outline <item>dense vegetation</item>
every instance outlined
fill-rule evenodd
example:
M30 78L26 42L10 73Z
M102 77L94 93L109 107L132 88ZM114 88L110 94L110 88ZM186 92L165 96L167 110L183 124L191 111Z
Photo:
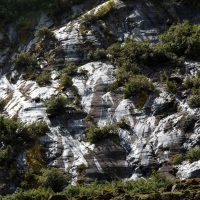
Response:
M87 196L91 198L100 197L98 198L104 199L104 195L109 199L112 197L117 197L127 195L133 195L137 193L145 193L158 192L162 188L164 188L168 184L172 182L168 180L163 175L153 172L151 176L147 180L141 179L134 181L129 181L125 182L121 181L114 181L110 182L106 181L98 182L97 180L89 185L79 185L75 186L71 185L68 185L67 178L63 178L61 174L53 167L53 170L43 173L44 177L39 177L42 179L49 179L53 178L53 180L47 185L51 187L49 189L47 186L44 188L33 189L25 191L19 189L12 195L8 195L5 197L0 198L2 200L12 199L16 199L20 198L20 200L30 200L34 199L35 200L48 199L48 195L49 196L55 192L62 190L61 194L65 195L67 198L71 199L77 196ZM57 191L55 188L53 192L51 188L52 186L51 184L55 184L53 187L59 187ZM56 174L52 171L56 170ZM55 182L56 181L58 185L56 185ZM50 173L53 172L53 174Z

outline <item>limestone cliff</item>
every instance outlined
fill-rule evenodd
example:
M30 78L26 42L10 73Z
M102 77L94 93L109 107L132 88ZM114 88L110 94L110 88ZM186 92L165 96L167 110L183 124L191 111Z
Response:
M44 137L39 138L44 150L44 158L47 166L54 166L72 174L72 182L82 181L88 183L96 179L133 179L149 175L153 168L164 173L170 178L180 177L184 179L195 176L199 177L199 165L194 163L192 169L187 162L177 167L178 173L173 173L174 167L171 161L171 157L179 153L185 152L199 144L199 109L190 108L187 103L187 91L183 89L180 93L175 94L165 91L165 86L158 81L160 69L152 69L149 73L149 78L153 79L154 91L149 94L142 105L138 107L138 99L134 97L125 100L121 87L113 92L107 92L108 84L115 82L116 67L107 60L89 61L87 55L89 51L98 48L106 48L113 43L118 41L122 44L126 38L134 36L136 40L143 40L148 39L153 44L159 41L158 35L169 28L172 23L186 19L194 23L198 23L200 19L200 12L179 3L155 3L151 1L144 1L126 2L114 0L114 9L95 23L88 24L84 19L85 16L95 13L108 3L104 1L89 1L73 7L79 15L73 19L64 14L60 27L55 26L50 18L45 13L41 14L38 24L29 28L27 40L22 43L20 30L13 24L6 25L0 32L0 100L7 100L1 115L12 118L18 118L22 121L28 123L42 119L47 123L49 130ZM33 52L37 59L38 74L45 69L51 73L51 83L46 86L40 86L33 80L26 80L19 70L15 70L12 58L21 52ZM108 139L100 141L94 144L84 141L86 130L91 122L87 120L88 115L100 127L119 122L125 118L126 127L118 127L119 144ZM76 95L81 103L77 107L69 102L63 115L51 117L46 112L45 102L52 96L61 95L69 98L73 101ZM58 71L64 67L67 61L73 61L79 65L79 74L73 77L73 88L60 88L58 77ZM51 28L55 35L56 41L47 41L43 43L34 35L35 31L44 26ZM181 76L188 77L194 75L200 68L199 63L194 61L185 61L184 65L185 73ZM0 183L9 185L8 192L16 190L12 181L6 179L6 170L0 170ZM19 172L26 169L26 152L22 152L16 159ZM171 78L180 76L175 68ZM79 173L82 165L84 173ZM84 15L80 13L89 9Z

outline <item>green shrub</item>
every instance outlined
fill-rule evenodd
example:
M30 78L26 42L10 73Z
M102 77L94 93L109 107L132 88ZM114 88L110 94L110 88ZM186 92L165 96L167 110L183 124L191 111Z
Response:
M195 162L196 161L200 160L200 149L199 147L195 147L191 149L183 156L182 154L178 154L172 157L171 160L173 164L180 164L184 161L187 160L191 163Z
M62 174L64 173L60 170L56 168L52 168L48 169L42 169L41 171L42 175L39 178L39 182L42 186L47 188L50 187L55 192L60 192L68 185L71 178L69 174Z
M196 76L194 77L190 77L185 80L183 84L184 84L186 88L190 90L192 94L188 99L188 104L189 106L194 108L199 107L200 107L200 77L199 79L200 75L200 72L198 71Z
M185 158L185 159L189 160L191 163L199 160L200 158L200 148L198 147L196 147L191 149L186 153Z
M124 117L123 117L117 122L117 126L118 126L123 129L130 129L130 127L128 123L126 118Z
M190 77L185 80L183 84L187 87L185 88L191 89L195 88L196 89L200 88L200 77L199 79L196 75L196 77Z
M93 60L102 60L107 59L106 52L104 49L100 49L98 48L93 52L94 51L89 51L88 55L88 59Z
M51 97L47 103L45 103L46 108L47 108L46 112L51 115L54 116L60 115L64 113L65 111L65 107L67 103L67 101L66 97L60 96L56 96L58 97Z
M153 89L153 85L151 81L150 81L143 75L136 75L129 79L129 82L126 83L124 88L123 91L123 92L125 96L125 98L127 98L131 96L135 95L143 91L148 92L152 90Z
M108 91L114 91L115 90L120 86L118 81L114 81L114 82L108 85Z
M43 27L38 30L36 32L34 36L36 37L40 37L38 38L42 39L55 40L55 36L53 32L49 29L47 27Z
M171 162L176 165L181 164L184 160L184 156L181 154L177 154L171 157Z
M65 88L71 87L73 84L72 78L66 74L63 74L60 79L59 82L60 85Z
M3 200L47 200L49 197L50 196L54 193L50 188L46 189L47 188L41 188L26 190L25 191L19 188L18 187L14 194L10 195L3 196L2 199L0 195L0 199Z
M174 81L169 81L167 78L166 85L166 89L165 87L166 91L170 92L175 93L178 91L178 86L176 82Z
M72 61L68 61L66 64L66 68L63 69L60 73L61 75L66 73L67 75L72 76L76 75L77 74L77 70L78 66L75 65Z
M101 127L97 127L96 125L92 124L86 129L86 137L89 142L94 143L95 143L101 140L106 139L111 139L118 143L119 141L119 139L118 135L117 126L113 124L108 125Z
M188 101L188 105L191 107L195 108L200 107L200 95L191 95L193 96L189 97Z
M200 59L199 53L200 49L200 25L196 24L197 25L192 25L189 21L185 21L182 23L180 23L172 25L166 32L161 35L160 36L161 43L162 43L168 46L169 47L167 47L169 51L174 53L178 56L186 56L187 58L194 59Z
M69 185L68 186L64 188L63 192L68 198L72 198L80 194L80 191L79 186Z
M42 136L45 135L48 130L47 124L43 121L40 121L34 122L30 124L25 124L18 121L13 121L15 120L3 117L0 117L0 141L2 141L6 144L14 146L23 144L22 143L22 142L31 144L35 142L36 142L37 139Z
M31 66L35 66L37 63L36 57L33 55L32 55L28 52L22 52L24 53L17 54L15 58L13 59L15 66L16 69L20 69L25 70L26 67Z
M38 84L38 85L43 86L45 86L49 84L50 83L51 83L50 79L51 81L51 75L49 71L42 71L42 73L41 73L37 76L36 81Z
M166 82L168 79L168 75L167 77L166 71L161 71L160 74L160 81L162 82Z

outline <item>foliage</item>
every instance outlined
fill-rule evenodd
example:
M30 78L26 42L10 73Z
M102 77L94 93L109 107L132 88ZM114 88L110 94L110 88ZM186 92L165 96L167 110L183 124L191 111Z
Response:
M38 29L35 34L35 35L33 36L38 37L41 39L55 40L55 36L53 32L49 29L46 27L41 27L43 28Z
M198 53L200 49L200 25L196 24L197 25L191 25L189 21L185 21L182 23L180 23L172 25L166 32L161 35L160 36L161 43L163 43L167 46L168 50L174 53L178 56L184 56L190 59L200 59L199 53Z
M98 127L94 124L91 124L86 130L86 137L89 142L94 143L95 143L101 140L106 139L112 139L116 141L118 141L115 139L118 139L118 135L117 126L113 124L110 124L102 127Z
M129 181L111 181L113 182L104 181L98 182L97 180L93 182L89 185L79 185L75 186L69 185L63 190L63 193L69 198L80 195L97 196L102 194L102 191L106 191L109 192L115 196L119 196L121 195L128 194L132 195L138 193L146 193L157 192L167 185L168 184L172 182L168 180L167 180L165 176L161 174L154 172L153 172L149 178L145 179L141 179Z
M103 60L107 58L106 55L106 51L104 49L100 49L98 48L93 52L92 50L88 52L88 59L93 60Z
M2 200L46 200L50 197L49 196L53 194L53 192L50 188L46 189L47 188L41 188L26 190L22 190L21 188L17 188L17 189L14 194L10 195L7 195L1 198L1 195L0 198Z
M54 116L63 114L65 111L65 107L67 103L67 101L66 97L60 96L56 96L58 97L51 97L47 103L45 103L46 108L47 108L46 112L51 115Z
M178 86L176 82L174 81L169 81L167 78L166 83L166 89L165 87L166 91L170 92L175 93L178 91Z
M25 124L19 121L15 121L11 119L0 116L0 140L4 147L3 149L0 149L0 167L2 168L6 167L6 169L9 173L12 178L18 179L18 184L27 189L36 186L34 181L35 179L33 174L38 172L38 170L43 164L41 149L38 145L38 141L39 137L43 136L49 130L45 122L41 121L34 122L29 124ZM15 165L17 164L15 158L21 153L25 151L27 149L27 166L25 174L21 174L19 179L17 178L18 174L16 170L17 166Z
M171 162L176 165L181 164L184 160L184 156L181 154L177 154L171 157Z
M13 59L15 66L16 69L20 69L25 70L26 67L31 66L35 66L37 63L35 56L30 54L29 52L22 52L24 53L17 54L15 58Z
M42 73L41 73L37 76L36 81L40 86L44 86L49 84L51 82L50 79L51 81L51 76L49 71L42 71Z
M59 82L60 85L65 88L71 87L73 84L73 82L71 76L66 75L68 74L63 74L60 79Z
M166 82L168 79L168 75L167 77L166 71L161 71L160 74L160 81L162 82Z
M27 155L26 153L27 160L27 164L32 167L32 168L34 172L38 172L40 169L44 167L44 162L42 158L42 147L40 146L34 145L36 146L33 146L27 150Z
M176 155L171 158L172 163L175 164L180 164L184 161L187 160L191 163L192 163L199 160L200 158L200 149L199 147L195 147L191 149L184 155L180 154L178 154Z
M152 90L153 89L153 85L151 81L150 81L143 75L135 75L129 79L129 82L125 83L125 88L124 86L123 92L125 96L125 98L127 98L131 96L135 95L143 91L147 92Z
M191 95L193 96L189 97L188 101L188 105L191 107L195 108L200 107L200 95Z
M198 147L196 147L191 149L186 153L185 158L185 159L190 161L190 163L197 161L200 159L200 148Z
M30 124L24 124L18 121L15 121L11 119L3 117L0 117L0 141L4 142L6 146L7 145L11 145L12 147L17 146L19 145L19 149L22 148L21 144L30 144L34 143L37 139L45 134L48 130L48 128L45 122L42 121L34 122Z
M51 168L49 169L42 169L41 171L42 175L39 178L39 182L42 186L47 188L50 187L55 192L61 192L65 186L66 187L69 183L70 179L70 175L68 174L62 174L64 173L60 170L56 168Z
M188 103L190 107L197 108L195 107L200 107L200 71L198 71L195 77L190 77L185 80L183 84L184 84L186 88L190 90L192 94L188 99Z
M77 70L78 66L77 66L73 63L75 62L69 61L66 63L66 67L59 73L61 74L65 74L65 73L69 76L73 76L77 74Z

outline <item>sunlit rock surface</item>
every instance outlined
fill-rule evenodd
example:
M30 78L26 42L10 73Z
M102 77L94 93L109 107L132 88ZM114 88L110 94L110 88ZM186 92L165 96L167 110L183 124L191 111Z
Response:
M153 43L158 42L158 34L165 30L177 19L189 19L196 22L200 19L200 15L195 11L188 9L183 13L184 6L177 3L163 3L162 6L150 2L134 3L126 3L115 1L116 8L115 12L116 16L110 14L108 18L101 20L89 27L84 24L82 17L73 20L53 30L64 52L64 63L68 61L84 62L77 71L86 71L85 75L73 76L73 85L80 98L81 105L78 109L71 105L67 105L66 116L49 117L46 112L45 102L52 96L61 95L74 99L74 93L69 89L60 92L58 80L56 80L57 74L60 64L53 66L51 77L52 83L47 86L41 87L34 81L24 80L22 76L14 70L13 62L11 58L15 56L15 52L9 52L9 44L5 42L0 51L0 66L4 66L0 72L0 98L7 100L3 115L10 117L17 117L24 122L28 123L42 119L48 124L49 132L39 140L44 145L47 166L54 166L72 174L73 183L79 180L78 167L83 163L85 172L85 181L90 182L96 179L133 179L147 175L154 169L161 169L170 160L171 156L190 149L199 143L199 110L190 108L187 103L186 96L183 92L180 96L167 93L162 84L154 83L154 87L158 91L150 93L141 109L137 109L137 103L134 97L124 100L123 88L119 88L114 92L108 92L108 85L115 80L115 66L106 61L89 62L87 56L88 51L100 47L106 47L114 41L124 41L124 39L133 35L138 40L148 39ZM89 113L92 117L94 123L101 127L125 119L126 127L119 128L120 145L109 140L101 141L95 145L83 141L85 134L85 128L89 125L85 118ZM199 173L200 166L198 162L192 164L186 163L179 167L177 175L183 179L191 177ZM200 68L200 63L188 61L184 63L186 68L185 78L194 75ZM9 40L16 43L20 43L16 28L11 25L7 27ZM27 43L19 45L18 51L29 51L37 41L37 38L31 38ZM43 13L35 30L44 25L49 27L53 26L53 22ZM112 38L108 39L98 27L98 23L105 25L112 34ZM22 169L26 155L22 154L17 161ZM48 61L42 60L39 64L40 68L44 68ZM4 37L0 32L0 41L4 41ZM85 6L82 5L73 9L81 9Z

